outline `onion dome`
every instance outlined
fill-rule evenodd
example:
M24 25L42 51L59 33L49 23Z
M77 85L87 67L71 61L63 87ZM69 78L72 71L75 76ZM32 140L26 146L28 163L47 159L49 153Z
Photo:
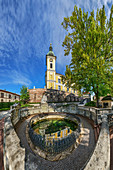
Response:
M47 56L55 56L53 51L52 44L50 42L49 53L48 51Z

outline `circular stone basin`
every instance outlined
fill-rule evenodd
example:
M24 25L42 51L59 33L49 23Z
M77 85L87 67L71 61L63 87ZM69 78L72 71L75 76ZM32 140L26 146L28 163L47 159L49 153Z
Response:
M50 155L56 155L66 150L74 144L79 136L80 132L80 123L78 118L74 118L69 116L63 115L40 115L42 114L35 116L30 120L29 125L29 135L30 139L34 146L38 148L43 152ZM41 155L43 155L42 153Z

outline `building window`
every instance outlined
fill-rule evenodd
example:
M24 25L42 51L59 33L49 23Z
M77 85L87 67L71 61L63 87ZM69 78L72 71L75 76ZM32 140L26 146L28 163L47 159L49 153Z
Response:
M52 80L52 75L50 75L50 79Z
M58 137L60 137L60 130L58 133Z
M51 62L50 64L50 68L53 68L53 66Z
M61 83L61 79L58 79L58 83Z
M3 102L3 99L1 99L1 102Z
M16 95L15 98L16 100Z
M36 92L34 95L34 100L36 100Z
M67 88L68 93L69 92L69 88Z
M9 99L11 99L11 94L9 94Z
M58 86L58 90L61 90L61 86Z
M4 93L1 93L1 98L4 98Z

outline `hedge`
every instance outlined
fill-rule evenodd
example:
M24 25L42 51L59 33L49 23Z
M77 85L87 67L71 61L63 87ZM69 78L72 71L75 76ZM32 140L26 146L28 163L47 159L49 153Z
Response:
M91 101L87 103L86 102L85 106L89 106L96 107L96 103L93 101Z
M11 108L9 107L15 103L16 102L1 102L0 105L0 109L7 108Z

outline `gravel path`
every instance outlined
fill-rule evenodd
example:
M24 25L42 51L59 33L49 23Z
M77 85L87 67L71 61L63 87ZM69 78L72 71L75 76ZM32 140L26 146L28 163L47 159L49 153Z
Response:
M25 134L26 126L29 121L30 118L26 120L19 124L16 130L19 137L21 141L22 146L25 147L25 154L26 152L25 159L25 170L80 170L86 162L88 158L93 150L95 146L95 142L94 133L93 129L89 122L89 119L88 122L86 118L79 117L83 123L84 128L84 132L82 140L80 144L77 149L72 152L72 154L71 154L65 158L61 160L53 162L46 160L39 156L34 154L30 148L27 142L27 140Z

